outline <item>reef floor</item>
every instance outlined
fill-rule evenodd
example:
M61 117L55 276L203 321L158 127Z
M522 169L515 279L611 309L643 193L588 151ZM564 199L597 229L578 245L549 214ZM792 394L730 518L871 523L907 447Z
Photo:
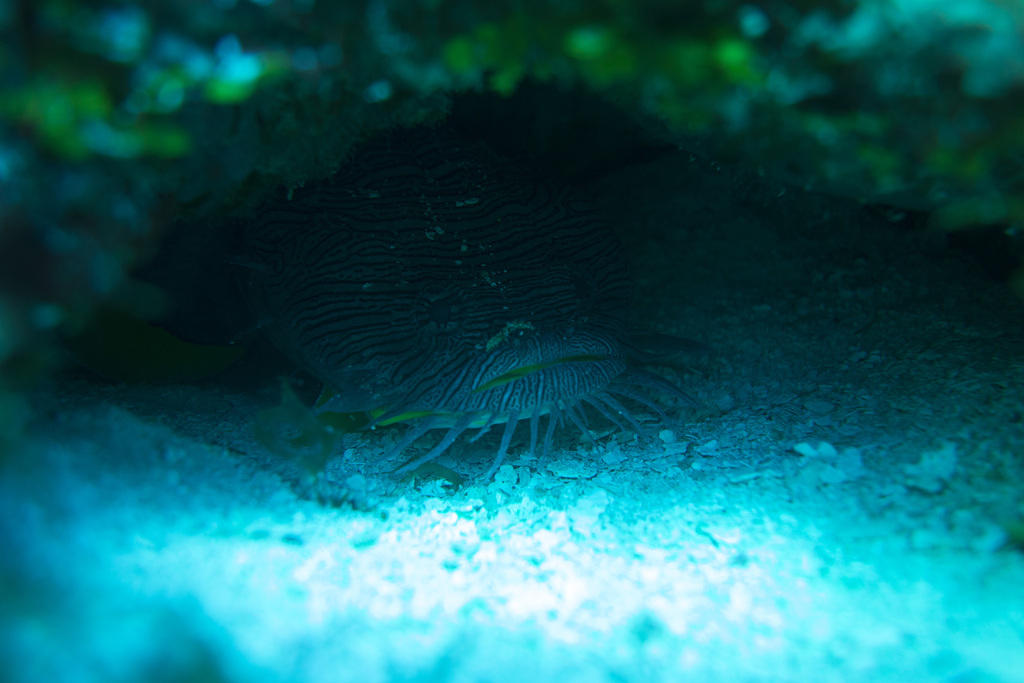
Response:
M761 182L751 183L686 155L671 155L606 177L595 192L622 233L637 275L639 317L652 328L698 340L712 349L667 371L699 404L677 406L643 438L611 431L590 444L567 430L546 457L529 456L520 437L493 482L479 482L495 447L486 440L452 449L438 464L467 476L460 487L443 478L395 479L381 458L398 430L346 436L316 482L253 435L252 421L276 400L275 393L219 385L129 386L57 377L32 396L35 416L0 477L3 594L2 651L6 680L149 680L464 681L855 680L1024 681L1024 304L985 271L984 262L901 214Z

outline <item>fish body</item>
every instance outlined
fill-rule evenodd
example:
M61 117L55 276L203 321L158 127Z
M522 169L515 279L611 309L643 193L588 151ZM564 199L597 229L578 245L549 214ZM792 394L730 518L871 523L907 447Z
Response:
M530 419L533 443L539 416L549 415L549 433L564 414L576 422L581 401L596 405L604 413L620 410L608 390L628 371L624 346L630 289L623 252L611 229L571 194L542 183L480 146L444 130L419 128L396 131L357 149L350 160L333 178L295 190L291 197L269 202L245 228L246 294L272 341L331 389L333 411L374 411L381 422L415 414L409 441L438 426L450 429L442 444L468 428L506 424L499 460L519 419Z

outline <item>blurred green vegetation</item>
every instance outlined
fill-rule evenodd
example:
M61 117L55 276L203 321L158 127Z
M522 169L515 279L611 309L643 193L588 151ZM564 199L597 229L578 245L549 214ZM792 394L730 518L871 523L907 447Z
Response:
M254 420L252 428L254 436L268 451L281 458L295 462L307 475L314 476L323 472L329 458L337 453L344 435L361 429L367 426L369 419L364 413L341 413L325 411L317 412L303 403L286 379L281 379L281 403L277 406L260 412Z
M183 126L164 120L137 120L130 123L118 121L107 84L95 79L78 81L41 77L22 86L0 93L0 115L35 138L40 146L58 157L71 161L81 161L94 154L123 159L142 157L176 158L186 155L191 149L190 136Z
M977 21L954 25L938 6L828 2L806 9L775 2L753 5L727 2L701 7L650 0L579 3L499 0L482 9L466 2L406 0L356 2L339 9L328 3L202 3L189 12L172 2L109 5L63 0L25 4L33 34L5 48L0 62L8 73L0 102L0 117L58 157L78 162L93 154L123 159L186 157L204 142L202 103L245 108L261 90L273 91L289 81L306 80L322 95L331 90L343 100L335 112L343 129L351 112L371 101L387 121L401 121L415 109L401 106L417 99L425 109L439 105L426 96L468 88L484 88L508 96L524 78L586 85L625 106L659 117L683 140L694 134L709 137L720 151L763 165L794 168L803 183L862 195L866 199L900 199L935 206L950 198L1020 194L1022 180L1005 175L1007 163L1020 159L1024 144L1016 103L1024 84L1024 60L1004 62L1006 73L991 84L976 75L1001 54L982 54L983 38L1002 38L1004 15L1024 26L1024 17L998 3L975 0ZM1019 202L1007 201L1000 215L1007 220L1020 220ZM982 97L969 92L980 80L987 89ZM923 18L908 36L907 20ZM906 54L890 40L904 37ZM963 63L973 55L979 66Z
M982 98L967 91L986 61L1000 59L1003 55L982 55L983 45L996 45L1006 29L1003 14L1012 11L997 3L975 2L978 16L992 15L991 25L983 19L957 27L937 7L838 3L825 3L800 15L776 2L753 5L726 3L700 10L654 2L625 3L608 0L582 6L567 4L523 5L443 40L441 62L457 83L510 94L523 79L583 83L625 108L638 110L663 121L682 144L697 141L720 157L754 164L801 186L936 212L935 227L948 231L1001 222L1018 232L1024 224L1024 128L1019 125L1018 101L1024 88L1024 51L999 63L1008 74ZM965 66L966 54L975 57L979 67ZM1024 12L1015 16L1018 32L1024 24ZM919 13L919 25L905 25Z

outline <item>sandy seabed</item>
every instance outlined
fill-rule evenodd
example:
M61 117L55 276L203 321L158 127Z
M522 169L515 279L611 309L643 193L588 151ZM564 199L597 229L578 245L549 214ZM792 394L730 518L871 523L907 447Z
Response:
M1024 305L968 255L946 248L944 235L905 226L905 217L762 182L747 182L687 155L674 155L606 177L596 194L622 233L636 271L639 316L647 327L701 341L711 350L666 373L696 399L696 406L670 404L668 423L650 417L651 435L601 433L595 444L565 430L552 454L532 456L520 438L493 482L480 482L495 446L486 439L454 449L439 462L467 477L461 488L441 479L397 480L381 457L398 430L349 436L320 478L341 504L319 501L292 463L252 436L251 422L269 405L265 397L226 386L117 386L75 378L57 379L32 396L36 415L0 478L3 677L11 681L252 680L357 681L856 680L1024 681L1024 556L1011 529L1024 517Z

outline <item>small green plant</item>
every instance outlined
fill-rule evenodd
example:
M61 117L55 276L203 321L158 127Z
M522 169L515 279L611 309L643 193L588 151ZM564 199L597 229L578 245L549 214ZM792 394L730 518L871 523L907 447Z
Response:
M364 428L368 422L368 417L362 413L315 412L303 403L286 379L281 379L281 402L278 406L261 411L257 416L253 426L254 437L268 450L281 457L289 459L300 465L304 471L313 476L323 472L329 458L339 450L343 435Z

